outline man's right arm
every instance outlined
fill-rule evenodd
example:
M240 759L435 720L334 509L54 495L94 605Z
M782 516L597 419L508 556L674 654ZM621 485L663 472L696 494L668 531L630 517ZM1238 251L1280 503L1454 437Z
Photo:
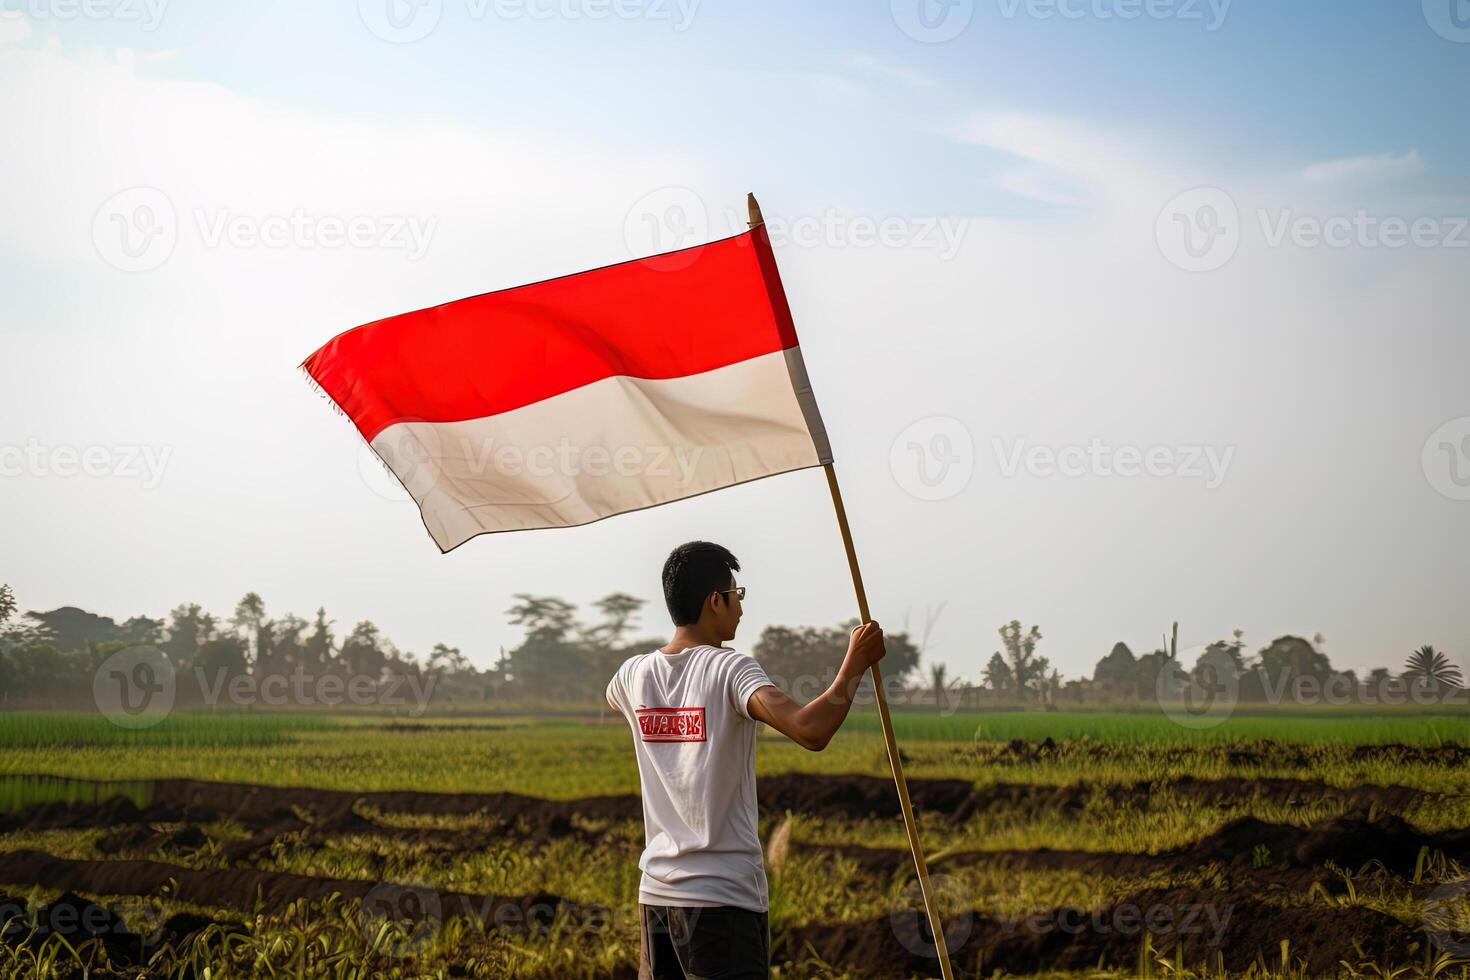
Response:
M620 680L621 676L621 667L610 680L605 691L605 699L609 706L614 710L621 712L623 711Z
M835 680L825 693L805 706L799 705L773 684L762 687L749 696L748 711L751 717L765 723L811 751L822 751L847 718L856 690L867 670L882 659L886 652L880 627L875 621L854 628L848 650Z

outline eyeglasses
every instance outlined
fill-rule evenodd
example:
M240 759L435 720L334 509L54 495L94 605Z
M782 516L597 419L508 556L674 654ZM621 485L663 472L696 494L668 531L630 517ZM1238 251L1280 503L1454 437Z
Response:
M718 594L728 594L732 593L736 594L739 599L743 601L746 595L746 587L742 586L729 590L720 590L715 593Z

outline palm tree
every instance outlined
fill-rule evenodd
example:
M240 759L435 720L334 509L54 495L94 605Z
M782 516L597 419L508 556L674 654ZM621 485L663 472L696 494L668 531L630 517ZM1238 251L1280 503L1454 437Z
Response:
M1445 686L1458 688L1463 686L1463 676L1459 667L1453 665L1445 655L1436 650L1430 645L1425 645L1417 650L1408 658L1404 675L1408 680L1420 679L1434 686Z
M947 666L942 663L932 663L930 667L930 679L935 698L935 708L941 710L945 707L944 698L944 692L948 686L947 679Z

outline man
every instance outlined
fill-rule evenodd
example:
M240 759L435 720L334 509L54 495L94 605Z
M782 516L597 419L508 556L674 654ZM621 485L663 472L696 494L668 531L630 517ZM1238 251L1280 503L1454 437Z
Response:
M641 783L646 845L640 860L641 980L743 980L769 977L768 893L758 828L754 757L757 722L765 723L811 751L822 751L845 720L863 674L886 654L877 622L855 628L835 681L823 695L804 707L775 687L755 659L723 645L737 634L745 591L733 579L740 563L726 548L707 542L690 542L674 549L663 568L663 590L676 633L667 647L627 659L607 686L607 702L626 716L632 730Z

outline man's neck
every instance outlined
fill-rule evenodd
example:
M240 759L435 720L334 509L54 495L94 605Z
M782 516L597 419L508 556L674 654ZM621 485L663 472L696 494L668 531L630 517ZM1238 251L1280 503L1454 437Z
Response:
M707 645L712 646L722 646L723 641L712 631L704 631L697 624L677 627L672 641L660 650L663 654L676 654L688 648Z

